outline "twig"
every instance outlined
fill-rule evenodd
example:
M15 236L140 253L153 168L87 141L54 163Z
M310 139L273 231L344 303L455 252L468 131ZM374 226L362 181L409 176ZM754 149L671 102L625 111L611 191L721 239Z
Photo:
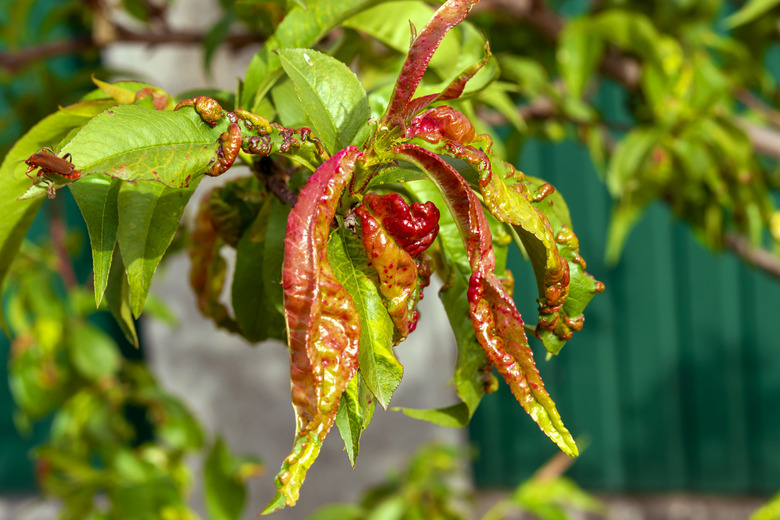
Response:
M26 48L16 52L4 52L0 53L0 67L11 73L15 73L27 65L56 56L81 52L94 46L91 40L87 38L80 38L76 39L48 43L37 46Z
M770 128L759 126L743 118L738 117L735 121L737 125L746 133L752 144L755 151L760 154L780 160L780 133Z
M272 193L284 204L294 207L297 201L297 194L291 190L288 184L290 172L275 162L267 156L263 156L254 162L252 169L255 174L264 185L268 191Z
M744 260L776 278L780 278L780 259L769 251L752 245L748 239L743 236L733 233L726 233L724 239L725 246L730 249Z
M777 129L780 128L780 114L770 106L760 99L747 89L741 89L736 92L736 98L746 106L764 116L771 125Z
M203 33L187 32L140 33L115 25L111 38L97 43L93 38L79 38L48 43L23 49L19 51L0 53L0 66L9 72L14 73L30 64L56 56L77 53L90 49L96 49L111 43L121 42L142 43L152 46L165 44L180 45L200 45L205 37ZM234 34L227 37L223 43L227 45L232 49L238 49L254 43L261 43L266 38L262 35L250 34Z

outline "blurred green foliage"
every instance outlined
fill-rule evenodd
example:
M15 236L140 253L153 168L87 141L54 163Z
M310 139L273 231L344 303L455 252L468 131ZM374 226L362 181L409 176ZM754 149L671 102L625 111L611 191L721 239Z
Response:
M423 447L413 454L403 471L389 477L386 481L368 489L356 504L331 504L318 509L307 520L465 520L474 517L475 495L469 487L467 474L468 454L464 448L440 444L432 444ZM495 503L481 516L481 520L502 520L519 511L530 513L542 520L570 520L577 517L577 512L604 513L604 506L575 483L562 475L571 462L568 456L561 454L552 459L533 476L519 485L503 499Z

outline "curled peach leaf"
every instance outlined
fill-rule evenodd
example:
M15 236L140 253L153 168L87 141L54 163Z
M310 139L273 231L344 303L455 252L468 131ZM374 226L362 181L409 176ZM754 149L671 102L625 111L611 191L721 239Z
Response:
M494 272L496 263L492 245L492 237L480 202L467 183L453 168L434 153L413 144L402 144L395 148L396 157L414 164L427 173L441 193L456 223L462 237L472 271L468 292L469 310L477 337L489 360L498 370L524 409L548 436L567 454L576 456L578 451L573 439L563 423L553 401L546 391L537 369L525 335L523 322L504 286Z
M468 13L478 0L449 0L440 7L429 21L420 31L413 35L413 41L397 81L386 112L383 118L385 124L404 119L404 115L435 51L448 31L465 19Z
M565 343L581 328L584 321L583 310L594 294L604 288L585 272L585 262L579 254L579 245L572 231L565 202L551 185L538 180L532 182L510 164L495 156L491 149L492 141L487 135L476 135L472 125L464 115L450 107L439 106L412 119L406 135L426 149L461 159L470 164L479 175L479 184L485 206L499 221L512 225L528 256L535 274L539 298L539 319L536 333L550 353L557 354ZM571 286L577 286L577 296L568 304Z
M296 503L307 471L318 455L323 441L334 423L341 396L357 370L360 327L357 309L352 299L335 275L328 261L327 248L331 225L342 193L350 180L356 161L363 155L356 147L349 147L340 151L316 170L302 190L288 218L282 279L286 323L290 353L292 398L296 419L296 436L292 451L285 460L276 479L277 494L262 514L267 514Z

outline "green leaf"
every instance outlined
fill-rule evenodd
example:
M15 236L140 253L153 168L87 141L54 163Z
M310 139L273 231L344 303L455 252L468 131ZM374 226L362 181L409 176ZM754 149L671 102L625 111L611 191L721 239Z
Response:
M375 407L375 403L371 392L365 384L361 375L357 374L350 382L342 395L336 418L336 425L344 442L351 464L354 468L359 451L359 443L361 435L372 419Z
M533 207L546 216L551 227L558 253L562 259L567 262L569 274L568 294L561 308L553 309L548 313L543 312L543 305L548 294L540 292L540 320L536 330L537 335L549 353L557 354L574 332L580 330L584 321L584 310L594 295L604 290L604 286L585 271L586 263L579 253L579 242L573 231L568 208L564 199L558 190L533 203ZM538 188L547 184L541 179L526 176L526 181L531 188ZM544 319L557 323L554 327L544 327Z
M318 136L327 150L332 154L351 144L360 145L368 136L368 128L367 124L370 114L366 92L356 75L343 63L331 57L311 49L279 49L278 52L283 68L294 84L299 99Z
M246 503L246 487L236 474L236 465L233 455L222 438L218 436L206 459L203 472L204 484L204 500L210 520L239 520Z
M0 225L0 287L28 229L43 200L17 200L33 182L24 173L27 168L23 161L42 148L54 146L66 136L69 131L84 124L93 116L113 104L105 101L92 101L69 106L45 118L37 124L20 139L15 144L6 155L0 167L0 181L2 185L0 192L0 212L4 216ZM0 312L0 324L5 328L4 320Z
M660 46L661 37L651 20L643 14L633 11L618 9L610 9L592 17L589 21L589 32L592 38L600 37L626 51L632 52L651 63L657 64L661 62L662 58ZM592 52L586 54L593 60Z
M549 95L553 94L554 90L547 73L546 69L536 61L528 58L512 55L502 55L498 57L502 73L502 77L516 83L521 90L531 98L543 95Z
M69 186L85 220L89 234L92 251L94 278L95 303L99 307L108 283L108 279L111 267L111 262L116 242L119 219L117 206L120 181L99 174L95 174Z
M288 78L274 86L271 92L271 97L280 123L284 126L290 128L311 127L312 124L297 97L293 83Z
M284 340L286 336L284 317L282 311L281 271L282 257L278 252L283 246L283 242L269 243L268 236L271 231L270 222L272 212L276 211L275 225L279 225L280 212L286 215L289 210L274 197L268 197L253 224L241 238L236 248L236 261L232 289L232 302L236 320L240 326L242 334L250 341L263 341L269 338ZM268 298L272 289L275 294L273 298Z
M528 129L527 125L520 115L518 108L512 98L507 92L513 87L505 83L494 82L479 93L479 100L493 107L508 120L519 133L525 133Z
M131 309L130 291L120 250L117 247L114 251L113 258L110 265L110 270L105 293L105 301L111 313L128 341L137 348L140 347Z
M187 189L175 189L156 182L139 182L134 184L124 184L120 189L118 197L119 221L118 243L126 269L130 292L132 312L136 318L140 315L156 269L165 251L170 244L177 230L184 207L194 191L194 187Z
M751 0L744 5L736 12L724 20L728 28L735 28L753 21L757 19L772 9L780 5L780 0Z
M604 40L593 35L591 31L592 20L586 18L572 21L566 25L560 36L556 57L562 77L569 93L578 98L583 96L585 88L599 66L604 50Z
M203 122L194 109L187 107L177 111L159 111L132 105L120 105L98 115L84 125L63 149L63 153L71 153L74 164L83 176L93 173L104 173L113 177L129 181L152 180L174 187L186 187L195 185L212 160L216 159L219 146L218 138L225 130L226 124L223 120L214 128ZM105 139L108 134L112 139Z
M284 48L306 48L312 46L345 19L384 0L320 0L305 8L297 6L291 10L277 27L273 36L266 41L264 46L252 59L246 73L239 106L259 114L264 96L281 76L281 64L278 56L273 50Z
M149 12L147 3L143 0L122 0L122 5L129 15L141 22L149 22Z
M366 384L376 397L382 407L386 409L394 391L400 383L403 375L403 368L393 352L393 333L394 327L368 266L369 262L360 239L345 232L342 227L340 232L333 233L328 245L328 258L338 279L347 290L358 308L361 330L360 348L358 355L360 371Z
M157 417L157 433L162 442L177 450L199 450L205 438L200 424L195 417L180 400L162 393L157 399L160 413Z
M33 343L21 348L17 343L10 352L8 364L8 383L13 400L19 411L29 419L37 419L46 415L61 405L66 392L65 388L70 379L69 375L62 363L45 352L41 344Z
M402 185L411 181L417 181L427 179L424 173L416 169L402 167L390 166L373 176L369 182L369 187L377 187L385 185L389 185L398 184Z
M115 374L119 369L121 361L121 355L113 338L97 327L84 323L79 323L71 330L72 340L70 344L69 354L75 368L81 375L90 380L95 381L107 376Z
M612 210L607 236L607 242L605 254L605 262L610 265L615 265L619 261L621 254L630 232L639 220L644 210L647 206L647 201L638 201L635 199L626 199L616 202Z
M750 520L776 520L780 519L780 493L777 493L770 501L759 508L750 516Z
M645 160L652 149L656 145L667 135L667 131L661 128L640 126L632 130L618 145L613 154L607 173L607 185L612 196L616 198L620 197L628 187L635 183Z
M552 479L542 479L532 478L521 484L512 494L510 499L513 505L538 517L547 520L566 520L569 516L569 512L573 509L603 514L605 507L599 500L586 493L573 481L565 477L559 477Z
M393 409L400 411L411 418L428 421L441 426L450 427L463 427L469 423L471 416L471 412L466 403L462 402L448 407L437 409L423 409L401 408Z
M410 23L417 27L423 27L435 12L429 5L423 2L414 0L404 0L386 4L381 4L359 13L345 20L341 25L360 31L380 41L389 47L401 53L407 54L410 44ZM455 66L460 54L460 44L457 29L446 36L431 59L429 67L437 72L441 79L445 79L455 71Z
M211 27L203 39L203 55L204 59L203 66L206 71L211 71L211 65L214 54L227 37L230 31L231 26L236 18L235 13L232 9L228 9L222 18L216 24Z

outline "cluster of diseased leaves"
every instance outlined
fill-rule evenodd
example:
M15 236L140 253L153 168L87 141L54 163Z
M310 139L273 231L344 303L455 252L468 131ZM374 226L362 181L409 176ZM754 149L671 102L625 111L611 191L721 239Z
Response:
M467 424L483 395L496 387L491 371L496 368L526 411L564 452L575 456L578 451L537 371L523 321L512 300L512 276L505 268L508 246L514 243L528 255L538 283L539 320L533 332L553 354L582 326L584 305L604 287L586 273L565 203L549 184L518 172L494 153L490 136L478 134L465 114L439 103L462 97L468 82L493 65L488 47L480 60L466 66L434 91L417 92L433 55L447 33L464 19L477 0L448 0L418 32L413 26L411 46L388 100L371 102L359 80L340 61L312 49L279 48L274 55L262 50L248 72L234 111L223 108L214 98L200 96L174 104L168 95L145 86L101 84L95 96L52 117L75 119L55 124L60 153L69 153L82 178L65 180L47 172L17 203L24 208L47 189L46 183L69 184L87 222L93 248L96 299L99 304L108 288L110 308L133 338L131 314L140 315L157 263L172 240L186 202L203 175L220 176L240 158L255 174L214 189L202 201L190 241L191 277L200 310L219 325L255 341L274 337L288 341L296 434L293 448L277 478L277 494L264 512L295 504L306 473L332 426L337 423L351 460L357 456L360 435L370 421L377 401L386 408L404 372L392 349L418 326L417 304L434 271L445 281L441 296L459 345L454 384L461 403L441 410L404 410L408 415L449 425ZM297 110L314 128L288 128L257 115L283 69L300 106L292 109L289 100L274 105L280 119ZM219 252L224 245L237 251L231 296L233 312L220 300L228 273ZM284 47L282 25L268 43ZM371 108L385 108L381 118L371 119ZM327 10L328 1L309 8ZM295 10L287 17L310 16Z

